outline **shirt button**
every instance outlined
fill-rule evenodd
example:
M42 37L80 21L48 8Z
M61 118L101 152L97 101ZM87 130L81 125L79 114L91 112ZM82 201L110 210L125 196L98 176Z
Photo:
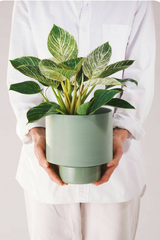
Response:
M85 33L86 30L86 27L82 27L82 29Z

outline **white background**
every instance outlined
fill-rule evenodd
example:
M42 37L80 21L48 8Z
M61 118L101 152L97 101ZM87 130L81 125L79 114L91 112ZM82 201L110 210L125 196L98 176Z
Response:
M16 120L12 109L9 102L8 93L6 82L6 75L8 59L9 37L10 35L11 19L13 5L13 1L2 1L0 4L0 79L1 83L0 102L0 153L1 157L0 166L0 240L29 240L23 193L21 188L15 178L17 168L20 154L21 143L15 132ZM142 145L146 163L147 179L147 189L145 194L141 201L141 207L139 224L137 232L136 240L160 240L160 189L159 185L160 179L160 158L159 154L160 146L160 125L159 127L160 119L160 80L159 82L160 70L160 4L158 1L153 1L153 6L155 15L155 19L157 43L156 72L155 85L155 93L151 111L143 127L146 133L145 137L142 141Z

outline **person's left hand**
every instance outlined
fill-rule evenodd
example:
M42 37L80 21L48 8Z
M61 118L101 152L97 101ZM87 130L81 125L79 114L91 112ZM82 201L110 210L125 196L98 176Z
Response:
M105 165L106 170L105 171L101 178L97 182L91 183L97 186L106 182L109 180L113 172L118 165L121 158L123 154L123 145L129 133L129 131L125 129L115 128L113 130L113 154L114 152L113 160Z

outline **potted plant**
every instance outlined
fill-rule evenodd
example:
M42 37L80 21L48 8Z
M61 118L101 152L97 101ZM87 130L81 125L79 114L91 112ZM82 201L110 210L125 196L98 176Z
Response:
M109 76L130 66L135 61L131 60L124 60L109 65L112 49L108 42L105 43L98 47L86 57L78 57L78 48L76 40L70 33L54 24L48 36L47 46L53 58L41 60L35 57L26 56L10 60L12 66L23 74L38 81L41 85L34 81L27 81L10 85L10 90L18 92L22 94L35 94L40 93L45 101L27 111L28 123L32 123L37 121L42 118L46 117L46 157L48 162L59 165L59 172L60 176L64 182L77 184L90 183L100 180L101 166L112 160L113 156L112 137L113 132L112 121L112 110L105 106L110 106L118 108L122 108L135 109L131 104L119 98L115 98L115 95L124 91L122 87L126 87L124 83L129 80L137 85L137 81L130 79L118 79ZM52 89L53 93L57 100L57 102L50 101L47 96L48 87ZM103 89L99 89L95 91L93 97L88 101L86 101L97 85L103 85ZM41 88L42 84L45 88L45 94Z

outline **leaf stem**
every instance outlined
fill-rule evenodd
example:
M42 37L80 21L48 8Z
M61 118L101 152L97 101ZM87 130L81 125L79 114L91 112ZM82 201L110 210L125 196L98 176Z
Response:
M58 102L61 107L62 108L60 99L57 94L53 87L51 85L51 88Z
M48 86L45 91L45 96L48 101L49 101L47 97L47 90L51 87L49 86Z
M86 89L83 89L82 94L82 102L83 104L86 98L86 96L88 89L88 88L84 88Z
M68 113L68 110L67 110L62 98L60 91L57 89L57 91L61 104L60 105L63 111Z
M96 86L95 84L86 95L86 91L85 93L86 89L88 90L88 88L85 88L82 93L82 95L84 91L84 95L82 99L82 103L84 103L86 99L90 94Z
M84 80L84 75L82 71L82 80L79 90L79 91L81 94L84 86L84 84L83 86Z
M46 102L50 102L49 101L44 95L41 91L40 93Z
M81 104L81 92L79 92L78 99L76 103L76 104L74 111L75 116L77 114L77 110Z
M76 81L77 77L75 74L74 83L74 90L71 104L70 113L71 114L73 114L75 105L76 105L77 95L77 90Z
M65 100L65 105L68 111L70 110L70 103L71 105L70 101L67 90L62 80L61 83L64 94L64 97L66 101Z
M51 85L51 88L58 102L59 99L58 96L55 91L53 87Z
M71 100L71 83L69 79L67 79L67 86L69 99Z

